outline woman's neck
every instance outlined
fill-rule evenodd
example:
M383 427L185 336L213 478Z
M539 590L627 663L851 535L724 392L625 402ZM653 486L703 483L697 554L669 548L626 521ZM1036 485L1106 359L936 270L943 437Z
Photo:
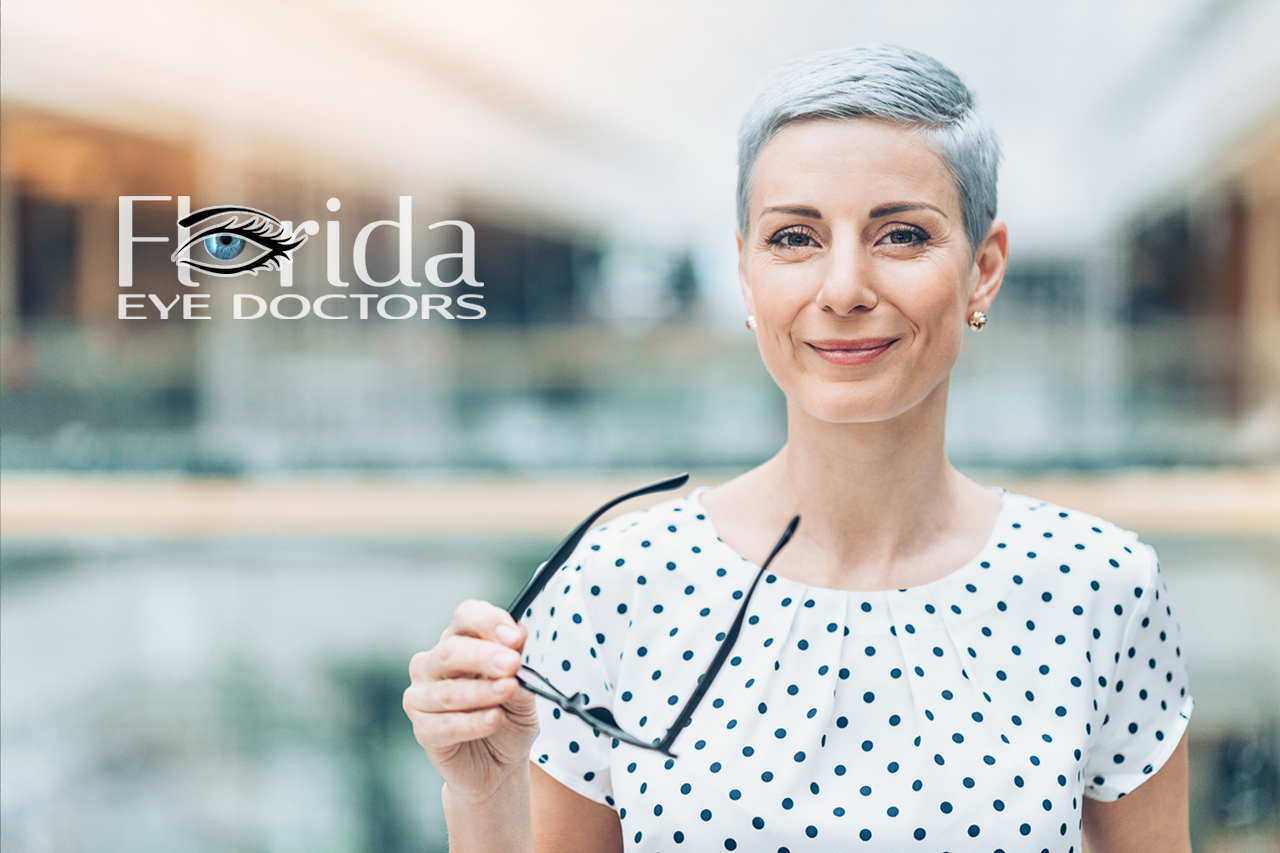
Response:
M774 564L782 575L813 585L850 589L900 588L928 582L951 572L975 556L987 539L1000 507L999 496L959 474L949 463L944 452L946 385L909 411L890 421L838 425L822 421L791 405L788 414L789 443L770 461L705 496L704 503L724 541L758 563L792 514L803 516L798 534Z

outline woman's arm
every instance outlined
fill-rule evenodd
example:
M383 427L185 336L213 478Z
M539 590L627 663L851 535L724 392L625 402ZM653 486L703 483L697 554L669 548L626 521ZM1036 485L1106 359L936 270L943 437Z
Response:
M1189 830L1187 743L1185 733L1177 748L1160 770L1130 793L1113 802L1102 802L1085 798L1082 811L1087 853L1191 853Z
M486 602L468 601L458 606L450 625L432 650L415 655L410 664L411 684L404 693L404 706L418 741L447 784L442 793L452 850L488 853L534 853L530 807L529 752L538 728L534 696L519 688L515 676L527 632L504 611Z
M535 765L530 764L530 776L533 830L538 853L621 853L623 846L621 824L617 813L611 808L591 800L569 789Z
M530 795L529 778L526 773L516 772L510 775L488 796L481 799L471 799L457 794L446 784L441 792L448 829L448 848L451 853L467 853L472 850L481 853L536 853L536 846L530 819Z

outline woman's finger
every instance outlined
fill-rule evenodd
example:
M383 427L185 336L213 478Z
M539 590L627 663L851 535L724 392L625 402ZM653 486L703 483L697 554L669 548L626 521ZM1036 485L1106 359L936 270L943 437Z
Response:
M473 600L468 600L461 603L455 611L452 621L442 636L442 640L451 636L460 635L498 642L517 650L522 648L527 632L523 627L514 621L506 611L488 602Z
M468 636L454 635L443 639L433 650L411 660L410 673L413 680L434 681L466 677L486 679L502 678L513 675L520 667L520 654L504 645Z
M445 713L422 714L413 718L415 734L422 745L430 744L432 749L443 749L462 743L482 739L495 733L500 727L505 717L502 708L489 708L481 710Z
M496 680L482 680L461 678L433 681L411 687L412 693L406 693L406 707L423 713L432 714L479 710L498 706L510 699L515 692L517 684L515 678L504 678Z

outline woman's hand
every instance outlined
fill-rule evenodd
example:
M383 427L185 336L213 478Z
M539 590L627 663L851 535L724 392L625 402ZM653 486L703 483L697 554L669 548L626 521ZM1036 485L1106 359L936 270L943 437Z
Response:
M538 730L534 696L520 688L514 676L520 667L520 653L528 633L504 611L486 602L467 600L457 607L451 623L434 649L414 655L410 664L411 685L405 690L403 706L412 723L416 737L453 796L475 804L489 799L514 772L527 773L530 750Z

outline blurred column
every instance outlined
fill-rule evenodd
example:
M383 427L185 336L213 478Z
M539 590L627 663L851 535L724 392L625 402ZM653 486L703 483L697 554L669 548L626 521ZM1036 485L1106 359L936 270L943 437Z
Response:
M210 315L222 319L197 324L197 350L196 385L198 390L197 457L214 468L240 469L252 454L247 426L250 419L257 373L254 369L254 350L251 324L232 320L232 290L223 280L202 276L201 291L210 294ZM197 153L196 174L196 196L191 199L192 210L216 204L244 204L246 197L247 144L240 135L230 130L209 128L202 137L204 144ZM260 464L271 467L269 459L255 459Z
M104 321L108 323L116 322L118 296L120 292L117 279L118 237L118 196L106 200L96 196L86 200L78 211L79 239L76 276L76 316L83 322Z
M1242 270L1240 295L1241 385L1244 420L1238 437L1243 453L1252 458L1273 458L1280 449L1280 140L1279 136L1256 158L1243 169L1238 177L1244 209Z
M1280 385L1280 194L1275 197L1249 199L1246 223L1244 274L1242 293L1242 322L1246 345L1245 384L1246 398L1252 406L1266 405L1275 401Z
M1126 280L1124 266L1124 246L1118 242L1102 243L1085 265L1084 314L1080 326L1082 334L1079 350L1085 411L1085 427L1080 438L1082 446L1076 449L1081 461L1098 465L1113 464L1123 439L1124 391L1126 381L1122 334Z
M18 267L16 254L17 240L15 211L16 199L12 182L4 178L0 183L0 329L6 334L16 330L18 320L17 313L17 281Z

